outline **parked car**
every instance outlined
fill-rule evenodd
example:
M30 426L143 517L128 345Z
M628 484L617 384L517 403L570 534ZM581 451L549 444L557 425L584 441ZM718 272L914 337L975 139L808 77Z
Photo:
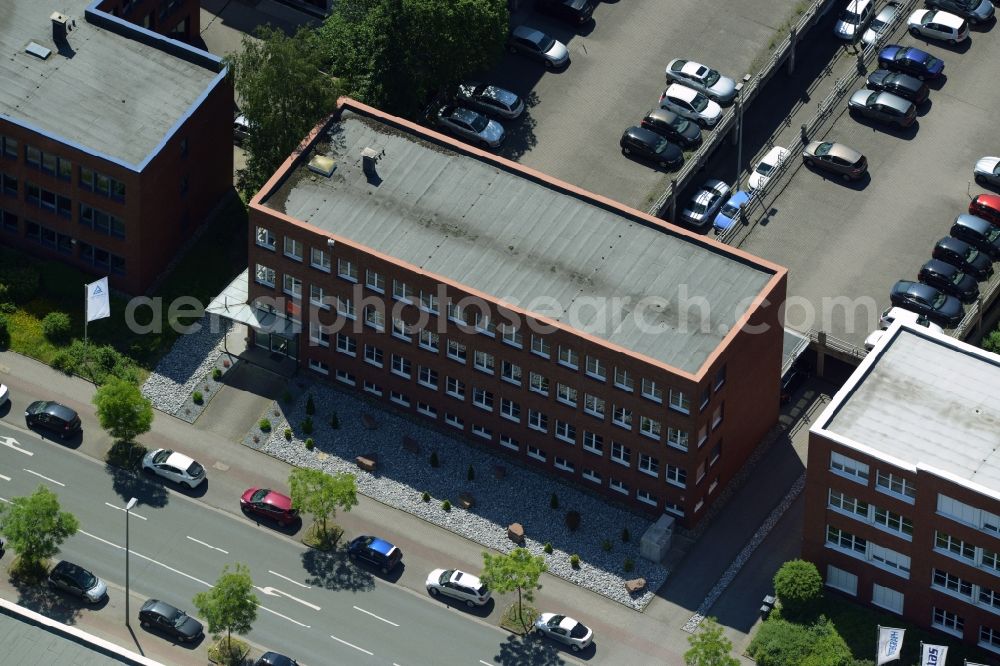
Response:
M707 226L712 223L715 216L723 205L727 201L730 190L729 186L722 181L715 179L706 180L681 213L681 220L686 223L699 228Z
M51 588L61 590L82 598L86 602L96 604L102 601L107 595L107 586L105 582L89 571L73 563L63 560L58 563L51 571L48 577L48 583Z
M508 49L513 53L518 53L542 62L548 68L561 68L568 65L570 61L568 49L565 45L539 30L520 24L513 29L507 42Z
M961 17L945 11L933 9L917 9L910 16L908 20L908 29L913 36L942 40L949 44L954 45L967 39L969 34L968 22Z
M1000 196L991 194L979 194L971 200L969 207L969 213L990 221L992 224L1000 226Z
M680 168L683 162L683 151L658 133L641 127L634 126L625 130L620 140L620 146L624 155L632 155L655 162L664 168L674 170Z
M191 642L199 639L204 636L203 626L199 621L166 602L155 599L148 599L142 606L139 613L140 625L145 629L154 628L173 638L182 642Z
M448 596L462 601L469 607L481 606L487 603L491 597L491 593L478 577L458 570L434 569L428 576L426 580L426 587L430 595L436 597L440 595Z
M862 37L862 43L867 46L879 40L888 30L900 12L900 5L896 2L889 2L876 15Z
M898 72L893 72L886 69L878 69L869 74L866 82L867 88L871 90L890 93L919 105L929 97L929 88L927 84L912 76Z
M987 156L979 159L974 168L974 177L976 182L980 185L984 186L989 185L996 186L1000 186L1000 157Z
M372 536L364 535L353 539L348 545L348 555L352 561L363 560L379 568L383 574L387 574L402 562L403 552L391 543L382 539Z
M949 232L951 236L963 240L984 253L993 261L1000 259L1000 229L988 221L970 214L966 213L957 216Z
M927 317L903 308L889 305L881 314L880 321L880 328L887 329L897 320L925 327L932 331L940 333L944 331L941 327L927 319Z
M293 659L284 655L271 651L270 651L263 654L254 664L254 666L298 666L298 663Z
M240 114L235 117L233 125L233 139L235 144L240 145L250 136L250 124L245 115Z
M480 112L506 119L515 119L520 116L524 109L524 102L517 94L497 86L479 82L470 81L458 85L455 96L462 104Z
M736 96L736 85L733 79L723 76L716 70L691 60L681 59L673 59L668 64L665 70L666 77L668 82L674 82L695 89L718 103L725 104L731 102Z
M854 114L858 114L884 123L896 125L900 127L909 127L916 119L916 109L913 103L890 93L873 91L866 88L856 91L848 101L849 110Z
M848 41L856 41L866 30L874 15L874 0L850 0L842 11L834 27L834 33L837 38Z
M732 195L716 216L713 225L714 229L717 234L727 230L736 224L741 223L740 208L750 200L750 193L740 190L732 194Z
M81 431L81 421L78 415L73 409L54 401L34 401L26 407L25 418L27 427L48 430L54 433L63 440Z
M439 108L436 115L436 121L439 128L459 138L483 148L498 148L503 142L505 138L504 128L500 123L472 110L453 105L446 105Z
M577 652L590 646L593 640L593 631L578 621L568 616L551 613L541 613L535 622L535 628L544 636L569 646L573 652Z
M812 141L803 149L803 160L806 165L837 174L846 180L855 180L862 177L867 171L867 160L863 154L841 143Z
M253 487L246 490L242 495L240 501L241 510L247 513L274 521L283 526L296 522L299 518L297 510L293 508L291 498L275 491L264 488Z
M975 24L987 22L994 16L995 10L993 4L988 0L925 0L928 7L945 10L958 15L966 19L971 23Z
M582 25L591 20L594 7L592 0L536 0L535 7L539 12L550 15L575 25Z
M750 190L762 189L766 187L773 174L788 157L791 153L788 149L778 146L774 146L760 161L755 167L748 180L748 186Z
M958 325L964 316L964 307L958 299L947 295L935 288L922 283L904 280L898 280L891 290L890 297L892 304L926 316L932 321L948 328L952 328Z
M654 108L648 112L641 122L641 127L651 130L683 148L694 148L702 144L701 131L698 124L680 116L672 111L662 108Z
M206 472L204 467L186 455L167 449L160 448L150 452L145 455L142 462L143 471L157 475L179 484L184 484L193 489L206 480Z
M878 58L878 67L910 74L921 80L931 79L939 77L943 74L944 62L926 52L914 47L906 47L894 44L885 46L880 52Z
M659 101L661 108L665 108L699 124L703 128L715 127L721 117L721 108L717 103L695 90L679 84L675 83L668 86L661 95Z
M956 267L938 259L931 259L922 266L917 277L918 281L936 288L945 293L955 297L964 303L974 302L978 297L980 292L977 281L972 276L965 273Z
M0 383L0 407L7 403L10 399L10 393L8 387L4 384Z
M932 257L953 265L971 275L979 282L986 280L993 274L992 262L987 256L966 242L950 236L940 239L935 245L932 253Z

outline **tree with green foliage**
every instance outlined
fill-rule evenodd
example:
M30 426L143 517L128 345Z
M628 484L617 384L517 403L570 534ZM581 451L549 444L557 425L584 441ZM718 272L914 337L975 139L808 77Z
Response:
M45 315L42 321L42 327L44 336L51 342L58 344L64 344L69 341L72 330L72 324L69 315L63 312L53 311Z
M530 602L533 598L533 591L540 588L539 577L548 569L543 556L533 556L526 548L515 548L511 553L494 555L483 552L484 565L480 578L492 591L501 594L517 590L518 595L517 606L517 615L524 629L527 630L524 621L522 598Z
M221 651L227 663L241 663L242 651L233 649L232 632L243 635L249 632L257 616L258 599L253 592L253 585L248 566L237 562L231 572L228 564L224 566L222 573L213 587L207 591L197 593L193 599L194 604L207 623L209 632L219 641L221 632L226 631L226 640Z
M331 72L340 78L348 94L368 104L392 113L415 118L431 96L474 72L490 69L501 57L509 22L508 0L339 0L330 15L315 32L316 50L322 52Z
M348 511L358 504L356 493L356 477L352 474L340 472L331 475L321 470L309 468L295 468L290 474L289 483L292 506L298 511L310 514L316 522L320 539L325 541L329 535L328 520L336 515L337 509Z
M238 188L247 196L255 194L321 119L334 110L339 90L334 80L322 70L320 54L312 45L310 28L302 28L292 37L270 26L263 26L251 37L244 34L239 51L225 58L242 112L249 124L249 135L242 144L247 153L246 167L237 172Z
M142 395L138 387L124 379L110 378L105 384L99 387L93 399L101 426L105 430L118 441L133 442L137 437L150 429L154 414L151 402Z
M981 345L984 350L995 353L1000 353L1000 329L996 329L982 339Z
M856 663L849 648L832 623L821 615L813 624L797 624L780 617L771 617L763 623L747 649L748 655L756 661L759 666L840 666Z
M0 533L7 539L7 544L18 553L16 568L20 571L31 575L44 573L47 560L59 552L59 546L69 537L77 532L80 523L70 512L61 511L57 496L41 484L32 495L13 498L10 504L0 504Z
M785 562L775 575L773 580L775 592L781 604L783 613L790 618L808 613L821 597L823 584L822 577L814 564L800 559Z
M686 666L739 666L739 660L731 655L732 643L723 633L722 627L716 622L715 618L708 617L701 622L696 632L687 638L690 648L684 655L684 662Z

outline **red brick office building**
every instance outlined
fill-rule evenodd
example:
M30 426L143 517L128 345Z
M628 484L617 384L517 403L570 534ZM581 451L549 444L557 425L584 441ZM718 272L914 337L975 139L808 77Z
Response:
M123 19L157 33L188 43L200 36L200 0L98 0L97 9Z
M251 343L295 358L301 366L464 435L468 439L653 514L667 511L688 527L697 522L777 419L782 340L780 309L785 297L785 269L355 102L343 99L336 113L318 126L251 202L247 296L258 321L270 318L272 325L252 331Z
M893 326L836 395L810 430L805 501L803 557L817 564L828 585L862 602L889 610L922 627L933 628L1000 654L1000 399L1000 357L921 327Z
M83 1L15 0L4 5L4 19L0 24L0 160L0 243L35 255L61 260L97 275L110 274L113 287L132 294L145 292L232 185L232 88L219 57L139 27Z

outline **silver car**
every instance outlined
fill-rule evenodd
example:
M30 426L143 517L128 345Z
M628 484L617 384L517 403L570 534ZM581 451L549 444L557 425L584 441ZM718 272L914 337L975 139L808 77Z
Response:
M682 84L701 92L714 101L725 104L730 102L734 99L736 92L735 82L731 79L721 75L718 71L691 60L675 59L669 62L665 71L667 80Z
M491 597L490 591L477 576L457 570L436 569L429 573L425 583L426 588L431 596L445 595L462 601L469 607L481 606L487 603Z
M483 113L506 119L514 119L520 116L524 109L524 103L518 95L501 87L477 82L468 82L457 85L456 98L464 104Z
M882 36L890 27L900 12L900 5L895 2L890 2L879 11L862 37L862 41L865 46L869 45L879 40Z
M578 621L568 616L552 613L542 613L535 622L535 628L543 635L567 645L575 652L585 649L593 642L593 631Z
M664 90L659 99L660 107L672 111L678 115L693 121L703 128L715 127L721 117L721 107L715 102L696 90L680 84L673 83Z
M975 181L980 185L987 185L1000 186L1000 157L987 156L978 160L975 166L974 171Z
M508 40L508 49L513 53L519 53L540 61L548 68L561 68L569 63L569 55L567 47L562 43L539 30L521 24L513 29Z
M59 562L51 571L48 578L49 586L54 589L59 589L79 597L91 604L96 604L102 601L107 595L107 586L105 582L87 570L75 564L64 560Z
M704 183L699 191L694 195L681 214L682 221L699 228L710 224L722 206L728 199L730 188L726 183L716 179L709 179Z
M834 33L837 38L847 41L856 41L866 30L874 15L874 0L849 0L848 4L842 11L834 28Z
M186 455L166 449L157 449L146 454L143 459L142 466L144 472L157 475L179 484L184 484L193 489L206 480L206 472L204 467Z
M439 127L460 138L484 148L498 148L503 142L505 138L504 128L499 122L489 119L477 112L465 108L452 105L445 105L438 110L437 117L437 123Z

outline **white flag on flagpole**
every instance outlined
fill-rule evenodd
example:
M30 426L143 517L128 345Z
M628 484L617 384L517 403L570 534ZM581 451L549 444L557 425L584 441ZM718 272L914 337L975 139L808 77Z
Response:
M880 666L886 663L899 659L901 656L901 651L904 634L904 629L879 626L879 634L876 666Z
M944 646L922 643L921 659L920 666L945 666L948 647Z
M104 277L99 280L87 285L86 294L86 320L87 322L111 316L110 309L108 278Z

